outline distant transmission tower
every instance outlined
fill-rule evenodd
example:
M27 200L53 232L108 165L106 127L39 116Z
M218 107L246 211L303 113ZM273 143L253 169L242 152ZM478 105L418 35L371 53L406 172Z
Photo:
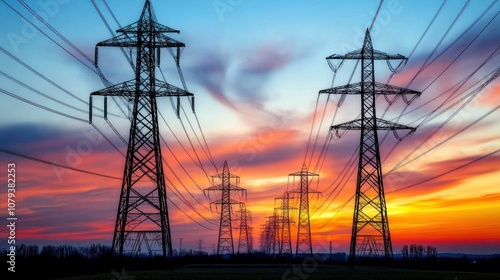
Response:
M272 244L272 254L274 255L278 255L281 250L281 227L282 221L281 217L278 213L278 209L274 209L274 213L272 217L272 223L273 221L272 228L273 233L272 236L273 237Z
M198 242L198 251L199 253L203 252L204 247L203 244L203 239L199 239Z
M249 240L248 249L249 253L253 253L254 252L253 241L253 228L252 226L248 226L248 242ZM248 216L251 217L251 216L252 215Z
M277 225L278 221L277 220L278 217L275 212L272 216L268 216L266 221L264 225L261 225L261 249L265 254L269 255L273 255L278 253L279 244L279 240L277 236L279 228Z
M293 193L298 193L300 202L299 211L298 228L297 233L296 256L305 255L312 256L312 242L310 225L309 206L309 194L315 193L319 194L320 192L316 190L309 188L309 177L319 176L319 174L308 172L304 162L301 171L289 174L289 176L296 176L300 177L300 184L299 188L291 191Z
M222 183L205 189L204 192L219 191L221 192L221 198L211 202L211 204L220 205L220 222L218 242L217 251L217 255L234 254L234 249L232 229L232 217L231 213L233 204L241 205L243 203L231 198L231 193L240 192L244 195L246 194L246 189L239 187L239 176L230 173L229 167L227 161L225 161L222 168L222 173L212 176L212 182L214 185L215 178L219 179ZM234 184L231 183L234 179Z
M384 256L387 260L391 260L393 255L383 183L377 130L392 130L397 138L401 140L395 130L406 129L414 132L414 128L387 121L376 117L376 110L375 101L376 95L393 95L402 96L408 105L420 92L381 83L375 82L374 71L374 60L407 60L403 55L390 55L373 49L370 33L367 29L362 49L350 52L345 55L334 55L327 57L327 60L344 60L348 59L361 60L362 67L361 72L361 82L332 88L320 91L325 94L346 94L350 95L361 94L361 119L333 126L329 130L335 130L338 136L338 130L361 130L361 136L355 202L350 249L350 263L352 264L356 257L379 257ZM415 94L411 100L406 99L405 94Z
M282 256L290 257L292 256L291 233L290 228L292 221L290 215L290 210L297 209L290 206L290 192L285 191L282 197L275 198L280 201L280 205L277 209L281 211L281 222L282 220L280 231L281 232L280 237L280 250L279 254Z
M267 218L269 219L264 223L266 224L261 225L261 251L268 255L271 254L272 250L272 240L274 240L271 229L272 222L272 216Z
M238 248L237 252L242 254L246 254L251 252L251 234L249 230L249 223L251 223L251 211L247 210L245 204L243 203L240 210L238 212L240 217L239 226L239 237Z
M172 245L167 205L167 199L159 135L156 97L177 97L179 107L179 96L193 96L191 93L156 79L155 74L155 68L159 62L160 48L177 48L176 62L179 63L179 53L184 44L168 37L164 33L180 33L178 31L157 23L156 18L149 0L147 0L139 20L132 24L117 30L120 35L105 41L96 44L96 66L98 57L97 49L102 46L132 48L136 48L135 79L91 93L90 98L90 112L89 121L92 122L92 96L104 96L105 118L107 118L107 96L125 97L133 103L131 122L128 146L112 247L121 257L125 251L134 254L140 253L145 248L151 254L160 245L163 256L172 256Z

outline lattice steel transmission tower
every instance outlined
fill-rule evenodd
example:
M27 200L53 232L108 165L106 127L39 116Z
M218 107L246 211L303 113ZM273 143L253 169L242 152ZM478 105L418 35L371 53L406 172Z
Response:
M278 213L277 209L274 209L272 218L271 219L272 223L271 227L273 240L272 241L272 254L274 255L278 255L281 250L280 248L281 244L281 226L282 222L281 217Z
M124 47L136 50L135 73L135 79L91 93L90 102L89 122L92 122L92 96L104 96L105 118L107 118L107 96L113 96L124 97L132 101L133 105L127 153L114 233L112 247L121 257L125 251L134 254L140 253L144 245L150 254L160 250L164 257L172 256L172 245L167 204L167 198L160 143L157 110L156 97L170 97L193 96L191 93L164 82L155 79L155 68L159 62L160 48L177 48L176 60L179 64L180 49L185 45L165 35L165 33L178 33L180 32L158 23L149 0L146 0L141 16L137 22L117 30L120 35L105 41L96 44L96 62L97 66L98 47Z
M261 247L262 251L266 254L271 255L277 254L279 247L279 237L278 217L275 211L272 216L268 216L266 221L264 225L261 225Z
M274 198L279 201L280 205L277 209L281 211L280 220L281 220L280 235L280 248L279 253L281 256L292 257L292 249L291 228L292 220L290 216L290 210L297 209L290 205L290 200L291 200L289 191L285 191L282 197Z
M350 263L352 264L356 257L364 256L371 257L384 257L388 260L392 260L393 254L384 191L377 130L392 130L396 137L401 140L395 131L405 129L414 132L414 128L387 121L376 117L376 107L375 100L377 95L382 95L386 97L390 95L401 96L408 104L421 94L420 92L395 86L375 82L374 60L386 60L390 67L389 60L407 60L403 55L390 55L373 49L370 33L367 29L362 49L353 51L343 55L334 54L326 58L331 64L331 60L361 60L361 82L332 88L320 91L320 94L332 94L361 95L361 118L350 122L332 126L329 131L334 130L339 135L338 130L361 130L361 136L357 180L350 249ZM409 100L404 96L413 93L414 97Z
M251 253L251 236L249 222L251 223L252 218L251 217L251 211L250 211L246 209L246 205L243 203L240 210L238 212L240 218L239 221L239 234L238 249L237 251L240 255L240 253L244 254Z
M246 194L246 189L239 187L240 177L230 173L229 167L227 161L225 161L222 168L222 173L212 176L212 182L213 186L208 188L204 189L204 193L215 191L221 191L221 198L211 202L211 204L220 205L220 222L217 251L217 255L234 254L234 249L232 225L232 204L241 205L243 202L238 201L231 198L231 193L241 192L244 197ZM215 180L216 178L220 180L222 184L215 185ZM234 184L231 182L234 181Z
M267 223L260 225L260 245L261 251L267 254L267 238L268 232Z
M302 167L301 171L289 174L289 176L296 176L300 177L300 187L291 191L293 193L298 193L300 202L297 235L296 252L296 256L303 255L307 255L312 256L312 242L310 225L309 206L309 194L320 193L319 191L309 188L309 177L319 177L319 174L308 172L305 162Z
M253 236L253 228L252 226L248 226L248 236L249 234L248 239L249 243L248 244L248 249L249 253L253 253L254 252L254 248L253 243L254 245Z

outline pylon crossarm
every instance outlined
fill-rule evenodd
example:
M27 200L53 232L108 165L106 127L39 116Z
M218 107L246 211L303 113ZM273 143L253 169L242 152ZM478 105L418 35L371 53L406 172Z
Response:
M374 95L400 95L404 97L407 95L412 95L417 96L410 100L413 101L416 97L420 96L421 92L410 89L400 87L377 82L374 82ZM359 83L355 83L344 85L318 91L321 94L343 94L341 95L348 94L352 95L355 94L361 94L361 82L357 82Z
M242 202L232 199L231 199L228 201L221 199L216 199L218 200L211 201L211 204L217 205L228 204L234 204L241 205L242 203Z
M114 47L136 47L137 45L137 41L136 36L131 36L127 34L121 34L106 40L100 42L96 44L96 49L99 47L105 46Z
M237 175L232 174L230 173L227 175L219 173L220 174L210 176L214 179L217 178L219 178L220 179L224 177L231 178L235 178L239 179L240 177Z
M345 59L353 59L349 57L353 56L355 54L360 54L362 50L361 49L357 49L357 50L352 51L344 55L334 54L327 57L326 58L327 60L340 59L344 60Z
M313 194L317 193L320 194L321 192L315 189L308 187L308 192L309 194ZM296 189L291 192L295 193L300 193L301 191L300 189Z
M159 47L164 48L184 48L185 46L185 44L167 36L163 34L157 34L156 40L157 40L156 44L153 46L157 48Z
M152 25L153 29L156 33L180 33L180 31L166 26L157 22L151 19L150 24ZM139 29L140 23L139 21L136 22L116 30L117 33L124 33L128 34L133 33L137 33Z
M120 96L131 97L135 96L135 89L136 87L135 80L130 80L132 81L128 81L111 86L98 91L93 92L92 91L91 96Z
M378 60L407 60L407 58L401 54L391 55L384 52L373 49L373 59Z
M352 83L354 84L349 84L341 86L334 87L327 89L321 90L320 89L319 94L359 94L361 91L361 87L360 83Z
M95 47L101 47L105 46L110 47L137 47L138 43L138 39L136 34L130 34L121 34L106 40L99 42ZM156 37L154 41L153 45L148 47L161 48L184 48L185 44L162 34L156 34Z
M415 128L389 121L378 118L376 120L376 129L379 130L410 130L414 131L416 129ZM331 126L329 131L334 130L361 130L363 127L362 121L361 119L357 119L352 121L337 125ZM369 127L365 127L365 129L367 128L371 128Z
M400 96L402 97L405 103L409 105L411 103L417 98L421 96L421 92L410 89L382 83L374 82L374 93L377 95L384 95L384 97L389 104L391 104ZM412 94L412 97L408 99L407 96ZM395 96L389 99L389 95L393 95Z
M374 83L374 93L377 95L402 95L402 96L411 94L412 95L420 96L421 92L414 90L406 88L396 86L383 83L375 82Z
M213 191L221 191L227 189L229 189L228 188L221 184L218 185L210 187L204 189L204 192ZM246 191L246 189L232 184L229 187L229 188L232 192L237 191L247 192Z
M156 80L156 96L160 97L173 96L194 96L194 94L187 91L162 81L158 80Z
M319 176L319 174L306 171L303 170L298 172L292 173L290 173L289 176ZM294 192L296 191L292 191L290 192Z
M378 118L377 119L377 124L376 122L377 130L416 130L412 127L411 127L382 119Z
M360 119L356 119L358 120L355 120L341 124L332 126L330 127L330 131L334 130L336 135L340 138L341 136L339 132L339 130L360 130L362 126L362 120Z
M358 60L363 58L363 49L358 49L353 51L349 52L344 55L332 54L334 55L329 56L326 58L327 60L334 59L349 59ZM390 55L384 52L379 51L377 50L373 50L373 59L376 60L404 60L408 59L404 56L399 54L394 55Z

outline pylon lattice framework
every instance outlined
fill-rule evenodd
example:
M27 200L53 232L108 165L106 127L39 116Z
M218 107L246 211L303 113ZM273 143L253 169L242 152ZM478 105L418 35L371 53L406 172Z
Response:
M239 221L239 236L238 247L237 252L242 254L251 253L251 235L249 223L251 223L252 220L251 215L251 211L250 211L246 209L246 206L243 202L241 208L238 212L240 218Z
M246 195L246 189L239 187L240 177L230 173L229 167L227 161L225 161L222 168L222 173L212 176L212 182L214 185L215 178L219 179L222 183L208 188L204 189L204 193L215 191L221 191L221 198L213 201L210 203L220 207L220 216L219 231L217 251L216 254L219 255L234 254L234 247L232 225L232 204L240 205L244 203L231 198L231 193L240 192L244 195ZM231 184L234 179L235 184Z
M328 89L320 91L320 94L360 94L362 99L361 106L361 119L333 126L329 130L335 130L338 136L338 130L361 130L361 138L353 219L350 249L350 262L352 263L357 256L376 257L385 256L386 260L392 259L393 255L383 183L377 130L392 130L400 141L401 137L396 134L396 130L406 129L414 132L414 128L387 121L376 117L375 99L377 94L387 96L391 95L402 96L408 105L415 98L405 99L406 94L420 95L420 92L404 88L375 82L374 71L374 60L407 60L403 55L390 55L373 49L370 33L367 29L362 49L350 52L345 55L334 55L327 57L327 60L344 60L348 59L361 60L362 67L361 72L361 82Z
M308 172L304 162L301 171L289 174L289 176L296 176L300 177L300 184L299 188L291 191L293 193L298 193L300 202L297 235L296 252L296 256L303 255L307 255L312 256L312 242L310 225L309 206L309 194L317 193L317 194L321 193L319 191L309 188L309 177L318 177L319 174Z
M271 254L272 248L272 241L274 238L271 229L273 221L272 220L272 216L267 218L267 219L263 225L261 225L261 251L262 251L266 254Z
M167 198L159 137L156 97L170 97L193 96L191 93L164 82L155 79L155 67L160 57L160 48L177 48L176 60L179 64L180 49L185 45L165 35L165 33L180 33L175 30L158 23L149 0L146 1L140 18L137 22L117 30L120 35L96 44L96 66L99 46L132 48L136 49L135 79L91 93L90 98L89 122L92 122L92 96L104 96L105 116L107 119L107 96L114 96L124 97L133 101L129 139L123 178L112 245L113 249L121 256L126 252L137 254L141 252L144 243L149 255L161 250L163 257L172 256L172 247L167 204Z
M280 238L279 255L283 256L292 257L291 233L290 229L292 222L290 215L290 210L294 210L295 208L290 206L290 191L285 191L282 197L274 199L280 201L280 206L275 209L281 211L280 219L281 223L280 222L281 227L279 228L280 234Z

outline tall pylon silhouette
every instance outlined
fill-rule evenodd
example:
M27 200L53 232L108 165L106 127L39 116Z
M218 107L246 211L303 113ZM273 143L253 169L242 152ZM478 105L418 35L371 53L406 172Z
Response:
M308 171L305 162L302 167L301 171L289 174L289 176L293 176L300 177L300 184L299 188L290 191L299 195L299 213L297 234L296 253L296 257L303 256L312 256L313 249L312 248L312 243L310 222L309 207L309 194L319 194L320 192L309 187L309 177L319 177L319 174L313 173Z
M420 92L391 85L375 82L374 60L407 60L403 55L390 55L380 51L374 50L369 30L367 29L362 49L356 50L343 55L334 54L326 58L330 64L332 60L361 60L361 82L328 89L320 91L320 94L326 94L361 95L361 119L329 127L339 135L338 130L361 130L361 138L353 219L349 261L351 265L357 257L384 257L388 260L393 258L392 246L384 190L377 130L392 130L398 139L402 140L395 131L400 130L409 130L413 132L414 128L387 121L376 117L376 107L375 100L377 95L400 95L408 104L421 94ZM413 98L407 99L405 94L414 94Z
M96 44L96 66L98 62L98 47L121 47L135 49L136 53L135 70L135 79L91 93L90 102L89 122L92 122L92 96L104 96L105 118L107 118L107 97L112 96L124 97L132 103L131 121L127 153L112 245L113 249L121 256L125 253L137 254L142 252L144 246L148 254L154 254L161 250L163 257L172 256L172 245L167 204L167 197L159 135L156 97L177 97L178 105L180 96L193 96L193 94L155 78L155 67L159 64L160 48L177 48L176 62L179 63L179 54L184 44L164 35L168 33L180 33L178 31L158 23L149 0L146 1L138 22L116 30L120 35Z
M222 173L217 174L212 176L212 182L213 186L208 188L204 189L204 193L207 193L215 191L221 191L221 198L210 202L218 207L220 206L220 218L217 250L216 255L230 255L234 254L233 230L232 227L232 205L241 205L243 202L231 198L231 193L241 192L246 197L246 189L239 187L240 177L230 173L229 167L227 161L225 161L222 167ZM215 185L215 179L220 180L221 184Z

